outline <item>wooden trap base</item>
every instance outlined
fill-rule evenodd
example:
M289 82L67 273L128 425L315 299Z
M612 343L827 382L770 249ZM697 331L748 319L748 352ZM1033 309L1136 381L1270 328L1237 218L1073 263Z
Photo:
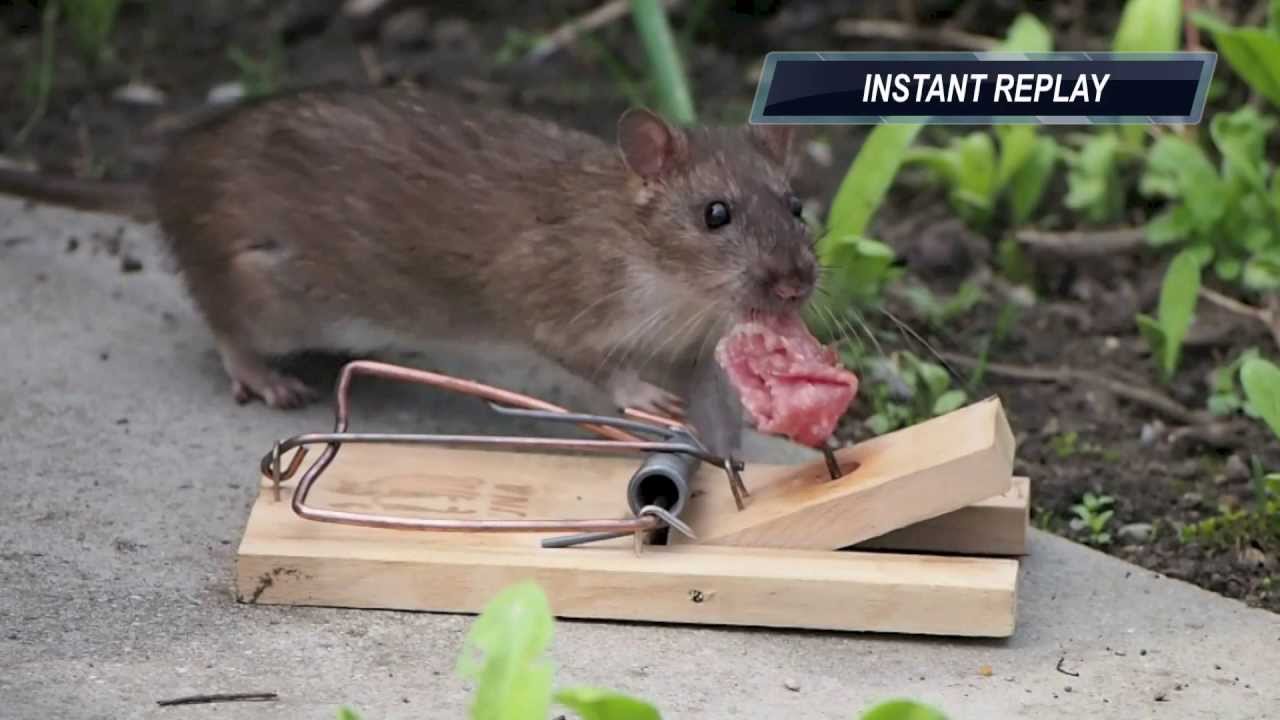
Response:
M849 497L862 497L858 518L889 517L887 521L858 520L853 534L834 512L817 513L828 532L809 531L801 548L749 547L715 542L647 548L637 557L628 538L568 549L542 549L542 534L456 533L381 530L310 521L297 517L289 506L290 483L278 503L264 480L238 552L237 591L240 602L477 613L502 588L525 579L540 583L559 617L993 637L1008 637L1014 630L1018 560L1009 556L1024 553L1029 493L1025 478L1009 479L1013 447L997 403L986 402L961 410L989 425L964 436L963 452L935 456L938 465L909 460L900 472L875 459L894 452L849 448L863 462L859 469L817 491L848 507ZM484 518L552 518L623 517L626 486L639 457L590 457L421 447L347 445L312 490L309 505L421 517ZM786 497L774 484L793 486L798 469L751 465L743 476L756 501L775 511ZM883 450L937 434L938 420L863 444ZM694 483L705 503L728 494L725 477L706 467ZM704 528L729 527L730 521L685 513L702 539ZM813 488L798 485L796 503L814 513ZM810 548L846 545L861 542L857 551ZM954 434L955 423L939 425Z

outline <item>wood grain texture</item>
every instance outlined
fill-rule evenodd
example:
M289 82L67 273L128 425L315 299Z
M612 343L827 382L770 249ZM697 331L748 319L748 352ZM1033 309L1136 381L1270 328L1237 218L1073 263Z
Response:
M968 555L1019 556L1026 554L1030 504L1030 480L1024 477L1015 477L1008 492L943 515L911 525L854 546L861 550L916 551Z
M1015 441L999 400L993 397L928 421L837 451L842 466L856 465L856 469L838 480L831 480L821 459L797 468L758 469L748 480L751 497L745 509L738 511L725 483L706 483L704 493L691 500L683 516L696 532L698 544L825 550L847 547L1007 492L1011 484Z
M400 532L330 525L301 519L264 489L254 506L237 560L237 597L247 603L375 608L474 613L506 585L532 579L544 588L558 617L987 637L1006 637L1014 631L1018 561L1007 559L697 546L650 548L637 557L627 544L552 550L540 548L532 536Z

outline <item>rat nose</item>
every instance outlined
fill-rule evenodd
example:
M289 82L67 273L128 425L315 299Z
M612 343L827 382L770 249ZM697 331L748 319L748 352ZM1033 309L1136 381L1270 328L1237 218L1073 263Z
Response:
M807 288L794 279L781 279L775 282L772 289L774 296L783 301L791 302L801 298L806 294Z
M815 279L812 272L805 266L794 267L788 272L770 272L765 275L764 291L770 296L784 303L791 304L800 303L807 299L813 287Z

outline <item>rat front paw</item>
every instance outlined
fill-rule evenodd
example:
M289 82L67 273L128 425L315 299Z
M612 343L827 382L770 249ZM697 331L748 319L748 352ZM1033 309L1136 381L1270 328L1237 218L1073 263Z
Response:
M614 377L610 384L610 390L613 401L621 409L633 409L652 414L656 414L674 420L683 420L685 415L685 404L678 396L643 380L633 373L623 373Z

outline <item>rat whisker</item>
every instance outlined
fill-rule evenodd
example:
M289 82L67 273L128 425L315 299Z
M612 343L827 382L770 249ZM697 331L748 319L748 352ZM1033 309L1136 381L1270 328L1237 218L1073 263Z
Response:
M891 320L897 327L904 338L909 340L908 335L921 345L926 348L930 355L940 363L955 380L961 380L961 377L933 346L911 327L888 310L884 308L879 308L880 312Z
M850 307L849 312L853 318L862 328L871 342L879 357L887 357L886 353L871 329L861 314L856 308Z

